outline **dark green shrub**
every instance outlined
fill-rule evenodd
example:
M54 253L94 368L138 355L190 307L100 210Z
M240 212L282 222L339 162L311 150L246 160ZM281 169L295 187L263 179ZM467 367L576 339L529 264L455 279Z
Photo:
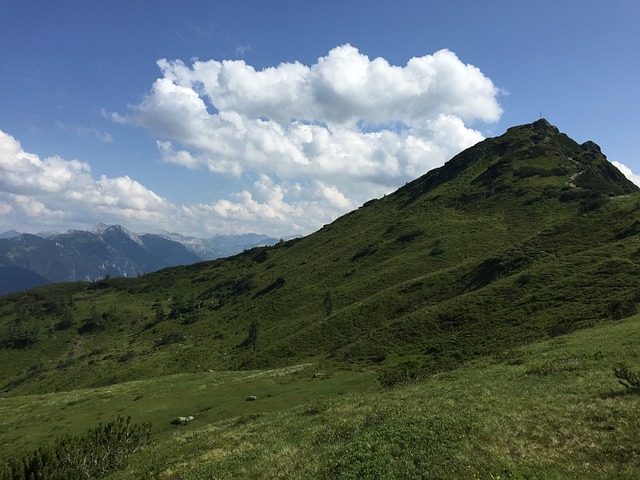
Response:
M377 247L373 246L374 245L370 245L359 251L352 256L350 260L353 262L371 255L377 251Z
M423 366L418 361L409 361L403 363L385 368L380 370L378 376L378 380L382 387L388 388L408 383L412 383L421 380L425 375Z
M183 342L185 339L184 335L175 332L171 332L164 336L155 340L153 345L156 347Z
M596 210L602 207L610 200L606 197L600 197L598 198L585 200L580 204L579 211L580 213L584 213Z
M118 362L123 363L127 362L131 360L136 356L136 352L132 350L130 350L125 353L119 356L117 360Z
M624 386L628 389L640 389L640 371L630 369L630 367L626 363L622 362L614 365L614 374L618 380L620 384Z
M399 243L403 244L408 243L424 234L424 231L421 229L417 229L404 234L398 237L396 241Z
M21 479L71 480L103 477L112 472L126 466L127 457L148 443L150 436L150 424L131 424L131 417L120 417L105 425L101 425L80 436L66 436L58 438L53 444L43 445L20 459L12 458L0 474L0 479L23 480Z
M187 316L183 319L181 323L184 325L188 325L196 323L202 316L201 314L195 314Z
M631 300L615 299L606 303L605 309L607 317L608 317L614 320L618 320L637 314L637 307L635 301Z
M373 353L371 357L371 361L375 363L381 363L385 361L388 355L388 353L386 349L382 348L377 348Z

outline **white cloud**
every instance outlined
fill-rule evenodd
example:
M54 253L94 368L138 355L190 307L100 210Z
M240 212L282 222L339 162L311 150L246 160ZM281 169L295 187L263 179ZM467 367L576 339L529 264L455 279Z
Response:
M635 184L640 187L640 174L633 173L630 168L625 165L621 163L616 161L610 162L617 168L631 181Z
M286 185L297 185L316 197L306 200L324 209L321 218L334 217L373 197L384 194L442 164L456 153L482 139L482 134L466 125L474 121L497 122L502 112L497 100L500 91L476 67L462 63L453 52L446 50L409 60L405 66L394 66L382 58L371 59L348 44L335 48L310 67L295 61L258 71L243 61L195 61L189 66L181 61L158 60L163 77L156 80L147 96L126 115L111 114L115 120L145 127L158 138L157 144L163 161L194 169L203 168L215 174L239 178L242 174L282 182L276 188L285 193L277 210L286 216L301 205ZM242 191L234 198L218 202L217 207L228 218L234 211L239 217L257 213L253 201L259 190L253 184L251 196ZM263 222L276 222L279 217L266 216ZM322 225L318 217L310 229Z
M10 222L32 229L53 225L70 225L111 221L121 223L140 222L152 225L151 221L161 220L175 208L168 202L129 177L108 178L104 176L94 180L89 164L83 162L52 157L42 159L36 155L24 151L18 141L7 133L0 131L0 212L2 223L13 228Z
M7 133L0 131L0 231L12 229L33 232L49 229L85 228L98 223L118 223L140 232L169 231L206 236L218 233L235 233L262 232L276 236L294 233L306 233L316 228L318 220L325 223L335 218L335 212L316 200L323 197L329 205L336 209L354 208L336 188L316 182L309 186L284 182L278 185L269 175L261 175L250 185L231 200L222 199L212 203L180 206L174 204L127 176L112 178L104 176L95 179L87 163L55 157L43 158L25 151L17 140Z
M46 224L50 217L63 224L119 223L138 231L168 230L200 235L254 231L274 235L308 233L370 199L382 195L444 163L455 154L482 139L482 134L470 127L474 122L495 122L503 112L497 101L499 90L475 67L463 63L448 49L409 60L405 66L396 66L381 58L371 59L350 45L338 46L311 66L296 62L258 70L242 60L193 60L191 64L163 59L157 62L162 73L143 100L125 113L102 111L102 115L118 123L142 126L155 136L160 158L165 162L241 181L253 179L238 192L206 204L176 205L128 177L94 178L88 163L56 157L44 158L25 152L13 137L0 132L0 220L14 228L22 224ZM100 136L100 131L74 129L74 133Z

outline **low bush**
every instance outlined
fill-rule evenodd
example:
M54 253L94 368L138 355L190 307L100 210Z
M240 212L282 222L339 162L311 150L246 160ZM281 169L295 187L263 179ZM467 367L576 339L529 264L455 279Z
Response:
M127 457L149 442L151 428L149 424L131 424L131 417L120 417L105 425L101 424L83 435L60 437L51 444L43 445L21 458L12 458L0 473L0 480L44 479L49 480L71 480L103 477L111 472L125 467Z
M184 335L175 332L171 332L166 335L162 337L155 340L154 342L154 346L157 347L183 342L185 339Z
M425 377L424 367L418 361L409 361L404 363L388 367L380 370L378 376L378 380L382 387L388 388L409 383L413 383L420 380Z
M628 389L640 389L640 371L632 370L626 363L622 362L614 365L614 374L618 380L620 384L624 386Z

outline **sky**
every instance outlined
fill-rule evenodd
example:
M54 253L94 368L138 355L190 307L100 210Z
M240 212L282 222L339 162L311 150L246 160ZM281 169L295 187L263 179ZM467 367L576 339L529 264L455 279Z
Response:
M501 135L507 128L545 118L579 143L592 139L632 181L640 185L640 3L635 0L537 0L393 0L308 1L68 0L0 0L0 232L12 229L30 233L86 229L97 223L119 224L135 232L174 232L202 237L253 232L282 237L308 234L368 201L394 191L486 137Z

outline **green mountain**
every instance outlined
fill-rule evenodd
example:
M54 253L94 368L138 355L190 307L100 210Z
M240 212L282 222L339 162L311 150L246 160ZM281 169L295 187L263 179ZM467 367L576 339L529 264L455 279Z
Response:
M0 442L0 468L7 454L22 454L61 433L79 434L118 415L132 415L137 422L151 422L154 444L139 451L115 478L473 478L636 478L640 475L637 408L637 356L640 291L640 194L591 141L579 145L543 119L478 144L392 194L371 201L307 237L245 251L233 257L162 270L139 277L50 285L0 298ZM621 391L611 366L631 360L632 366L622 370L628 391ZM170 419L191 414L196 419L188 425L171 426Z
M231 258L167 269L137 278L50 286L4 297L0 304L3 364L15 365L0 376L3 392L35 392L104 385L174 373L227 369L272 368L310 361L391 365L418 361L424 374L454 367L472 358L589 326L608 318L619 318L634 313L640 297L639 255L640 195L637 187L612 166L592 141L579 145L543 119L532 124L511 128L502 136L483 141L392 194L371 201L307 237L247 251Z

